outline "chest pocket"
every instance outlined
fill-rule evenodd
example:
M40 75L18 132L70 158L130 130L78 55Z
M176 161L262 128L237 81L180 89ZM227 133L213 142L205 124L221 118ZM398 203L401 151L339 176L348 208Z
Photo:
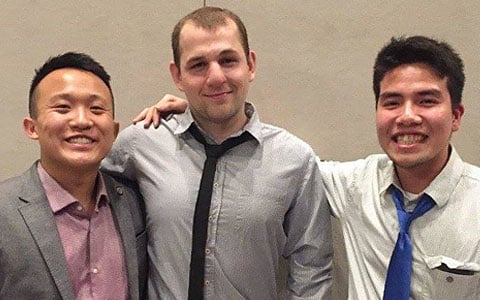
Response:
M459 262L447 257L436 257L426 261L431 273L432 283L430 290L433 295L432 299L439 299L476 300L480 299L480 267L477 263Z

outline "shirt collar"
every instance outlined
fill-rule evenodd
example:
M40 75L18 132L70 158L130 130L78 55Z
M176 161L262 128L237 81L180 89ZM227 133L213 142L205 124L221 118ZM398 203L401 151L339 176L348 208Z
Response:
M245 113L248 118L248 122L240 131L233 134L229 137L233 137L241 135L244 131L248 131L260 144L263 142L263 139L259 117L253 104L247 102L245 106ZM188 108L184 113L172 116L171 120L172 119L176 122L178 126L173 131L175 135L182 135L190 128L191 124L195 122L190 109ZM200 127L198 128L204 133Z
M37 168L38 174L43 187L50 206L53 212L56 213L70 205L74 203L80 202L67 191L53 178L49 175L40 163L38 163ZM109 204L105 183L101 173L99 172L97 176L96 185L95 189L96 193L95 197L96 201L95 206L96 211L104 198Z
M427 187L423 192L429 195L440 208L445 205L453 192L459 181L464 170L464 163L452 145L451 148L451 152L447 163L442 170ZM391 185L395 185L399 189L403 191L397 178L394 166L392 161L388 159L387 166L383 167L383 171L380 175L379 191L382 196L388 190ZM381 170L380 165L379 168Z
M441 207L445 205L448 201L459 182L464 171L465 165L453 146L449 146L451 147L451 151L449 159L446 165L425 190L425 192L433 198L437 205Z

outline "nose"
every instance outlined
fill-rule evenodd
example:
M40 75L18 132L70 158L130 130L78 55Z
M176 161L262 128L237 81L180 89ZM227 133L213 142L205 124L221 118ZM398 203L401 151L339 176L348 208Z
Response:
M400 110L400 114L397 119L397 123L405 125L417 124L421 123L422 119L418 112L416 107L415 104L409 101L405 101Z
M91 117L90 115L90 111L86 108L80 107L82 108L76 108L76 109L72 111L72 117L70 123L72 127L72 128L83 129L87 129L93 126L93 122Z
M215 63L211 63L208 70L207 77L207 85L212 86L217 86L221 85L226 81L226 77L224 71L220 65L221 64Z

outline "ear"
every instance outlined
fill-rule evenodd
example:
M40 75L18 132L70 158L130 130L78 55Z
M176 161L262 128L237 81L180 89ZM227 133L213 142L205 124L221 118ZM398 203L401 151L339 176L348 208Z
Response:
M456 131L460 128L461 122L462 117L464 113L464 106L461 104L459 104L453 111L453 118L452 131Z
M30 139L34 140L38 140L38 136L36 128L36 121L33 119L29 117L25 117L23 121L23 129L25 133Z
M120 128L119 122L114 121L114 128L115 126L114 131L114 137L116 138L118 135Z
M256 54L254 51L250 51L249 53L248 60L248 64L250 76L249 80L250 82L254 80L256 73Z
M175 84L179 90L183 92L184 91L183 86L181 74L180 70L172 60L169 65L169 67L170 73Z

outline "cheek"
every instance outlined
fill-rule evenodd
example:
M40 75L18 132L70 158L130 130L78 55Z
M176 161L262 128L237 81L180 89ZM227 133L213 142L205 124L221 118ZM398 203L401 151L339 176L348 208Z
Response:
M458 130L459 126L459 124L458 119L455 119L454 116L449 114L449 112L438 112L438 113L430 116L431 123L433 129L437 128L442 130L449 134L454 131Z
M387 124L388 124L388 120L384 114L377 114L376 117L376 121L375 119L377 131L382 131L386 130Z

